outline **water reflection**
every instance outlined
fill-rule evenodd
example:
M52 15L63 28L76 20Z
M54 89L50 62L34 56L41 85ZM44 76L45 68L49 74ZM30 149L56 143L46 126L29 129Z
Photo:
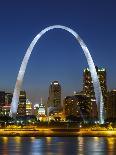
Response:
M15 142L18 144L22 143L21 142L21 137L14 137Z
M114 148L116 151L116 138L110 137L112 138L107 138L107 142L109 153L108 155L113 155L114 153L113 152Z
M2 139L4 144L8 143L8 137L2 137Z
M116 137L44 137L40 138L30 137L31 138L25 137L4 137L0 138L0 155L107 155L115 155L116 153Z
M35 139L35 137L30 137L32 143Z
M3 137L2 139L4 144L3 147L3 155L7 155L8 154L7 145L8 141L8 137Z
M30 152L34 153L32 154L35 155L38 154L36 155L41 155L42 149L42 148L44 145L44 139L40 138L35 138L34 141L31 141L31 148Z
M52 137L46 137L46 140L47 144L50 144L52 140Z
M77 140L77 151L80 155L84 155L84 148L83 150L84 144L84 138L82 137L78 137Z

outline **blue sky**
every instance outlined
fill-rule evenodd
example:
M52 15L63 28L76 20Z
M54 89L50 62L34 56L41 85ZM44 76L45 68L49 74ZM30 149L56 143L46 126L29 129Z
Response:
M34 37L43 29L48 26L58 24L64 25L69 27L75 30L82 38L87 45L90 51L95 63L99 67L105 67L107 70L107 80L108 88L111 89L116 88L116 45L116 0L67 0L58 0L47 0L49 1L41 0L5 0L0 2L0 74L1 72L0 81L0 89L7 91L13 91L18 71L22 60L27 48ZM74 90L78 91L82 89L83 75L83 69L88 66L82 50L73 37L69 33L62 30L54 30L48 32L41 38L37 44L34 49L30 60L27 68L24 80L23 87L27 92L27 94L33 102L40 101L40 96L47 100L48 94L48 88L51 81L57 80L61 83L63 96L70 95L72 94Z

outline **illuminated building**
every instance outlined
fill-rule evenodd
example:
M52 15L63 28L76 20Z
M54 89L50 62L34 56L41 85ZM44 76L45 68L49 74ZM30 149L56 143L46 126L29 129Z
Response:
M107 103L107 120L112 121L110 122L115 121L116 121L116 90L111 90L113 91L108 92Z
M39 108L39 104L37 102L34 106L34 115L37 116L38 114Z
M78 107L76 102L74 102L74 96L67 96L66 98L65 96L64 103L64 107L65 115L67 116L74 115L72 116L77 116L78 114Z
M26 103L26 115L32 115L32 104L27 98Z
M1 92L0 95L1 99L0 100L2 102L1 106L2 104L1 109L1 115L5 115L9 116L11 103L12 101L12 96L14 96L10 93Z
M2 107L2 115L5 116L3 115L9 116L10 110L10 105L6 105Z
M0 115L2 115L2 107L5 106L5 91L0 91Z
M79 119L84 121L85 120L89 120L90 118L90 98L86 96L86 95L81 92L82 93L76 93L72 96L67 96L64 100L64 110L66 118L68 116L74 116L78 118L79 118Z
M87 67L85 70L84 68L83 77L83 90L88 97L90 97L91 103L91 117L93 118L97 118L98 114L97 111L97 107L96 103L95 94L93 86L93 82L91 76L90 71ZM102 92L103 96L104 103L105 109L105 113L106 111L106 105L107 95L107 91L106 76L106 69L102 68L101 69L97 67L96 68L96 69L99 79Z
M78 108L79 110L78 111L80 112L80 116L83 117L84 120L89 120L90 118L90 114L91 106L90 99L91 98L87 97L87 95L82 92L78 92L80 93L75 93L74 96L75 100L77 103Z
M39 104L35 104L34 107L34 114L38 120L39 119L41 121L45 121L46 119L45 110L45 106L42 101L42 97L41 99L41 103Z
M45 106L42 104L39 105L38 114L41 115L45 115Z
M0 106L4 106L5 104L5 91L0 91Z
M41 103L39 106L38 113L40 116L43 115L45 115L45 106Z
M5 93L5 105L11 105L13 94L11 93Z
M46 115L45 114L45 107L42 102L42 99L41 102L39 105L38 114L37 118L41 121L46 121L47 119Z
M59 112L61 108L61 87L58 81L53 81L50 86L49 89L49 90L48 105L46 106L51 107L55 107Z
M19 101L17 115L20 116L26 116L26 92L24 91L20 91Z

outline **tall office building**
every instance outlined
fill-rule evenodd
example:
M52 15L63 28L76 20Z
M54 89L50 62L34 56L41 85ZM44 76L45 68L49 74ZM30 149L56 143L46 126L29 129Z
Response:
M88 97L90 97L91 103L91 116L94 118L98 117L97 116L97 107L96 103L95 94L93 86L93 82L91 76L90 71L87 67L85 70L84 68L83 79L83 90ZM106 105L107 95L107 91L106 76L106 69L102 68L101 69L97 67L96 68L96 69L99 79L102 92L103 96L104 103L105 107L104 111L105 110L106 113Z
M5 104L6 105L2 106L2 115L6 115L9 116L11 104L13 95L12 93L5 93Z
M5 104L6 106L10 106L12 101L13 94L11 93L5 93Z
M78 115L78 110L77 103L74 102L74 97L72 96L66 96L63 103L64 107L64 112L66 117L71 115L76 116Z
M26 115L32 115L32 104L27 98L26 101Z
M5 104L5 91L0 91L0 106L4 106Z
M107 102L107 120L112 121L116 121L116 90L111 90L113 91L108 92L107 99L108 97Z
M61 108L61 87L58 81L53 81L50 86L49 88L49 92L48 103L47 107L53 107L57 109L59 111Z
M78 92L80 93L76 93L72 96L67 96L64 100L64 110L66 118L68 116L75 116L81 120L83 119L84 120L90 120L90 107L91 109L90 102L90 98L86 96L83 92Z
M20 91L19 101L17 115L20 116L26 116L26 92L24 91Z
M2 115L2 107L5 106L5 91L0 91L0 115Z

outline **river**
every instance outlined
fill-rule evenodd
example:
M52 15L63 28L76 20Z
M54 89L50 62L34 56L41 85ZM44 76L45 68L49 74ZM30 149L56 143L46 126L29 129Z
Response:
M0 155L116 155L116 137L38 137L40 138L34 137L1 137L0 140Z

